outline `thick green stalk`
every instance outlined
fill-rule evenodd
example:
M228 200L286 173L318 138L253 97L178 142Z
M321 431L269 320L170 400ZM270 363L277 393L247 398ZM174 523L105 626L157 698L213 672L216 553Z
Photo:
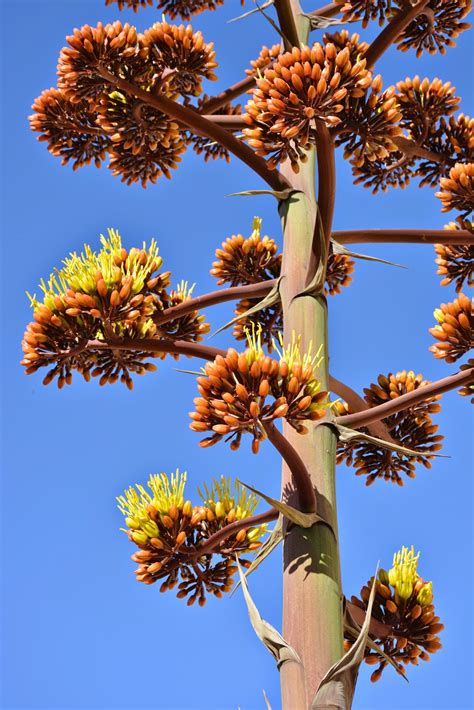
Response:
M283 636L296 650L303 662L303 675L296 663L285 663L281 669L282 707L286 710L302 710L309 707L322 678L331 665L341 657L343 651L342 604L337 528L335 477L335 435L329 427L313 427L307 435L301 435L285 425L284 433L307 467L316 492L318 511L330 525L318 524L309 529L293 528L284 541L283 611ZM289 165L282 165L282 172L300 192L293 194L280 208L284 238L281 290L284 321L284 337L286 342L291 341L293 332L300 337L302 351L308 350L311 342L314 353L322 345L322 358L317 374L323 388L328 389L327 305L324 296L300 295L307 285L308 266L311 260L313 238L317 214L315 191L315 151L311 152L307 163L301 164L299 174L294 176ZM284 463L282 477L282 493L296 506L298 498L291 494L293 483L289 470ZM309 26L300 15L298 22L301 41L307 41ZM293 12L300 12L298 0L292 0Z

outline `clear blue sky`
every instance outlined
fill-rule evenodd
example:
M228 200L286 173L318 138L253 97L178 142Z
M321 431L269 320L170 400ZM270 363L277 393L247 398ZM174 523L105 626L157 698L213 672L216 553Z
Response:
M263 216L265 232L282 239L272 198L228 198L229 193L263 186L258 179L236 161L206 165L190 151L171 182L164 180L146 190L125 186L107 170L62 168L29 131L27 121L31 103L42 90L54 85L57 57L65 36L76 26L120 19L132 21L142 30L161 17L154 9L119 13L116 6L105 8L102 0L3 0L3 199L3 386L3 489L4 709L178 709L221 710L263 708L263 687L275 709L279 707L279 679L273 661L253 635L241 595L210 601L204 609L187 607L172 594L134 582L131 544L119 530L122 521L114 499L130 483L145 481L150 472L188 470L191 492L202 480L222 474L242 477L275 496L279 490L279 459L267 444L258 459L250 454L248 441L237 454L222 445L206 451L198 447L199 437L187 429L195 388L192 377L175 372L173 361L159 364L159 371L138 380L132 393L120 386L100 388L95 380L86 385L78 377L71 388L42 387L40 376L25 377L19 364L21 335L31 315L26 295L72 250L78 250L111 226L120 229L127 247L156 236L166 266L175 276L197 282L197 294L215 286L209 270L215 248L231 233L249 233L253 214ZM422 550L420 573L434 583L436 607L447 628L442 635L444 647L430 662L409 670L409 686L388 669L377 686L369 683L369 668L362 667L355 704L357 709L471 709L472 631L472 461L469 441L472 424L468 400L452 392L444 397L440 422L448 458L436 461L431 472L424 469L402 489L379 481L369 489L344 466L337 474L344 590L348 596L359 591L378 563L390 564L392 553L403 544ZM367 252L407 265L407 271L359 261L352 286L330 301L330 351L333 373L360 391L381 373L411 368L433 380L448 374L451 368L428 353L433 308L454 296L454 289L439 287L432 246L360 246ZM376 198L351 183L349 166L339 161L335 228L415 227L440 228L447 222L431 189L394 191ZM216 43L221 89L237 80L262 45L278 41L273 29L259 16L232 25L225 22L240 12L238 0L228 0L224 9L198 16L192 24ZM415 73L453 81L463 99L462 111L472 113L469 73L471 38L466 33L449 53L415 62L414 55L393 51L380 63L386 86ZM250 588L264 617L278 627L281 615L279 551L250 580ZM218 307L208 313L214 328L228 320L231 308ZM228 335L214 341L225 346Z

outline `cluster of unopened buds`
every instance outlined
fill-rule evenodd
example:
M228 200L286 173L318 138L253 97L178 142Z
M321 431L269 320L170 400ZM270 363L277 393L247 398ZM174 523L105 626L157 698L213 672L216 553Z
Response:
M435 612L433 601L432 583L424 581L417 572L419 553L415 555L413 546L409 549L404 547L394 555L392 568L388 571L380 569L376 580L373 576L362 589L359 597L352 596L350 612L353 617L358 616L357 610L361 610L365 616L373 583L376 585L375 597L371 615L372 623L369 629L369 636L381 649L386 657L367 645L365 652L365 663L378 666L371 676L373 683L379 680L390 659L401 672L405 672L404 665L418 665L419 660L429 661L431 655L442 647L438 634L444 628ZM350 648L354 641L353 635L346 633L345 641L346 649Z
M262 236L261 231L262 218L254 217L252 233L246 238L241 234L233 235L225 240L215 253L216 259L213 263L210 274L217 278L219 286L227 283L232 286L244 285L278 279L281 273L282 258L275 240L267 235ZM259 299L243 299L236 304L235 313L239 318L234 327L233 335L238 340L245 340L247 331L261 324L261 339L271 353L273 347L273 339L279 337L283 329L282 311L280 302L247 315L246 312L258 303ZM349 285L354 267L354 261L347 255L334 253L331 246L327 264L325 290L330 296L339 293L342 287Z
M248 348L240 353L231 347L224 356L218 355L213 362L208 362L203 369L203 375L197 378L199 397L194 400L195 410L189 414L192 420L190 428L198 433L210 432L210 436L200 441L202 447L211 446L224 438L230 441L233 451L239 448L242 434L246 432L252 435L252 452L258 453L261 441L267 436L265 427L280 419L284 419L297 431L304 435L309 429L303 422L314 422L324 417L329 406L328 393L322 390L315 374L320 355L313 356L310 352L301 354L297 340L281 350L276 346L280 359L275 359L265 354L262 348L258 331L248 335Z
M354 466L357 475L366 476L366 484L370 485L380 478L402 486L404 482L402 474L410 478L415 478L416 464L421 464L427 468L431 468L431 460L434 454L441 449L442 436L437 433L439 426L433 423L431 415L440 411L439 396L428 399L387 417L383 421L392 440L397 444L418 454L410 454L388 450L371 442L362 440L346 442L339 441L337 452L337 464L345 462L349 466ZM402 371L379 376L377 382L364 390L366 403L371 407L377 406L429 384L420 374L416 375L413 371ZM344 402L338 401L333 405L337 413L342 416L351 412Z
M58 86L43 92L35 101L30 121L32 130L40 133L39 140L44 141L52 154L61 158L64 164L72 161L74 170L93 161L98 168L109 155L109 168L127 184L139 182L145 187L163 175L170 178L188 144L194 142L197 150L208 156L229 157L226 152L218 151L172 119L153 104L153 95L190 105L191 99L202 95L202 80L216 80L214 72L216 65L213 44L205 42L200 32L194 32L191 26L173 25L162 20L140 34L133 26L119 22L92 27L86 24L67 38L68 46L61 50L58 66ZM232 107L225 107L223 113L239 112Z
M140 374L156 369L150 358L165 358L165 353L135 346L138 341L151 339L156 341L176 338L192 342L199 342L210 327L196 310L157 327L154 322L166 309L190 299L192 291L184 282L175 290L168 291L170 272L159 272L163 263L154 240L148 247L124 249L119 232L110 229L108 238L101 236L101 250L96 253L86 244L83 254L72 253L46 282L41 281L42 301L30 296L35 319L27 327L22 344L24 353L23 364L28 375L43 367L50 368L44 380L46 385L56 378L59 387L71 383L73 370L79 371L87 381L92 377L100 377L100 384L113 383L120 378L130 389L133 384L130 373ZM126 339L136 341L132 349L121 349L119 344Z
M474 347L474 304L471 298L460 292L456 299L449 303L442 305L433 312L437 323L429 332L438 341L429 348L437 359L445 359L447 363L453 363Z
M226 536L222 534L214 544L212 538L233 523L244 521L252 516L257 504L256 496L246 492L241 485L223 477L214 481L210 489L206 485L203 492L199 491L203 503L195 505L184 496L186 474L178 471L169 477L164 473L150 476L147 489L140 485L128 489L118 499L118 507L125 517L126 531L129 538L139 549L132 556L132 560L139 564L136 573L137 580L150 585L160 580L160 591L164 592L177 587L177 597L187 599L187 604L191 605L197 600L201 607L206 603L206 593L220 598L223 593L230 591L233 584L237 557L243 567L248 567L250 562L240 556L254 553L261 545L260 540L266 531L266 524L243 526Z

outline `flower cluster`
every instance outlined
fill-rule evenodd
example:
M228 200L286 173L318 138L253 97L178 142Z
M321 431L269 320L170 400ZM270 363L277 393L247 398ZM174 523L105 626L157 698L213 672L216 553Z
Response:
M206 10L215 10L224 3L224 0L156 0L156 6L160 11L174 19L178 16L185 20L189 20L191 16L201 13ZM141 7L152 6L155 0L105 0L106 5L117 4L120 11L126 7L136 11ZM244 0L241 0L241 4L244 5Z
M267 236L261 236L261 218L255 217L253 221L253 231L247 239L240 234L233 235L225 240L220 248L216 250L216 258L210 273L217 278L219 286L227 283L234 287L279 278L281 270L282 259L275 240ZM248 316L244 315L249 309L258 303L258 299L243 299L236 304L235 315L242 316L235 324L233 334L237 340L245 340L248 332L260 324L262 328L262 340L271 353L273 347L273 340L282 333L283 324L281 303L266 307ZM346 255L333 253L332 244L327 264L325 292L330 295L340 293L341 287L346 286L351 282L351 275L354 269L354 262Z
M442 201L442 212L446 212L455 209L461 213L464 218L474 211L474 162L466 164L458 163L450 170L448 177L442 177L440 181L441 190L435 194Z
M411 132L412 137L416 139L425 138L430 126L442 117L449 116L458 109L460 99L455 94L456 88L449 82L443 83L438 77L430 81L426 76L422 81L417 74L414 78L407 77L404 81L400 81L396 85L397 94L396 95L402 114L401 126Z
M436 262L438 269L437 273L442 276L441 285L445 286L455 281L457 294L461 291L465 283L471 288L474 284L474 245L470 244L463 245L435 244L435 250L437 255ZM454 231L465 230L473 234L474 232L474 223L468 220L461 220L457 222L451 222L445 226L445 230Z
M258 77L262 69L268 67L281 53L281 44L274 44L270 48L263 46L258 57L250 62L251 68L244 71L249 76Z
M396 43L399 50L404 51L415 48L417 57L421 56L424 51L434 54L439 53L444 54L447 47L455 47L455 40L460 33L470 28L470 24L462 21L472 9L472 0L430 0L425 11L418 14L400 35ZM397 5L403 8L403 0L397 0Z
M224 437L231 442L231 449L236 450L240 445L242 434L248 432L252 437L252 451L257 454L261 440L266 438L265 425L283 417L297 432L305 434L308 430L303 421L315 421L325 416L326 409L330 406L327 392L321 390L321 386L314 373L319 358L309 352L302 355L297 340L277 353L281 356L279 361L263 353L259 333L248 337L248 348L241 353L229 348L225 357L220 355L212 362L208 362L203 370L203 375L197 378L199 397L194 400L195 410L189 414L192 420L189 428L198 432L210 432L211 436L202 440L199 444L204 447L213 445Z
M209 328L198 313L194 312L164 324L158 330L152 320L167 308L190 298L190 293L185 284L168 294L169 272L159 272L162 262L155 240L141 248L124 249L119 233L110 229L108 238L101 236L101 251L95 252L86 244L83 254L72 253L46 282L42 280L40 285L44 299L30 298L34 313L34 321L28 325L23 341L24 358L22 362L28 375L43 367L50 367L43 384L47 384L57 377L58 387L71 383L73 370L77 370L88 381L91 375L100 378L100 384L113 383L120 378L130 389L133 385L130 372L139 374L156 369L153 363L144 362L150 358L164 358L164 353L147 351L145 344L140 348L140 340L146 341L174 338L197 342ZM130 347L121 347L125 341Z
M401 135L403 131L399 124L402 115L399 109L395 90L393 86L382 93L382 80L380 74L372 80L371 91L361 97L348 102L347 108L340 114L341 124L338 130L337 145L345 144L344 155L345 159L350 159L351 164L358 168L369 162L385 160L389 154L397 151L397 146L392 139Z
M447 363L453 363L474 347L474 305L472 300L463 293L459 293L457 298L452 302L440 306L434 313L437 325L429 329L430 334L438 341L429 348L437 359L445 359Z
M368 635L398 667L401 672L405 672L404 665L418 665L419 660L430 661L430 656L442 647L438 635L444 628L435 612L433 601L432 582L425 582L417 572L419 553L415 555L413 546L409 549L404 547L394 555L392 568L388 571L381 569L376 580L373 576L361 590L360 597L353 596L351 600L353 607L360 609L365 615L372 585L377 585L371 618L373 622ZM373 682L378 681L388 663L387 659L366 645L364 661L368 664L378 666L371 676ZM346 632L345 643L346 649L350 648L354 641L354 637Z
M338 442L337 463L345 462L349 466L354 466L357 474L366 476L366 485L372 485L377 478L393 482L403 486L402 474L414 479L416 464L421 464L430 469L432 454L441 448L442 436L437 434L438 428L432 421L431 414L439 412L441 407L437 402L441 396L437 396L426 400L383 419L390 435L395 442L408 449L420 452L417 457L386 449L365 441ZM364 390L366 402L371 408L429 384L421 375L417 375L412 371L403 371L395 374L390 373L386 376L379 375L377 383ZM342 416L349 413L349 409L345 403L337 402L334 406L338 414Z
M195 505L185 498L186 473L177 472L169 477L164 473L150 476L147 489L141 485L129 488L118 500L118 507L125 517L126 531L129 538L139 549L131 558L139 565L135 573L138 581L149 585L161 580L160 591L164 592L178 586L177 598L187 598L188 607L197 600L201 607L206 603L206 592L220 598L224 592L230 591L236 570L235 557L255 551L261 544L260 539L266 532L266 525L242 527L212 544L211 537L231 524L251 517L257 505L257 499L253 494L249 494L236 482L233 486L229 479L214 480L210 489L205 486L201 505ZM240 559L241 565L246 566L250 564L246 559Z
M46 142L48 150L54 155L61 158L63 166L73 160L73 170L89 164L93 161L96 167L100 167L106 156L110 141L108 136L104 135L96 123L96 114L89 110L89 105L86 100L74 103L68 101L58 89L53 88L44 91L34 102L32 107L34 112L30 120L31 130L40 133L39 140Z
M370 21L377 20L380 26L384 24L386 18L390 16L392 3L391 0L336 0L336 3L341 6L341 12L343 13L342 22L352 22L361 21L364 28L366 28Z
M109 168L127 184L139 182L145 187L163 175L170 178L189 142L189 133L152 104L155 96L188 103L190 98L201 95L203 79L214 80L215 54L212 43L206 43L200 32L193 32L192 26L175 26L164 21L156 23L142 34L132 26L118 21L111 24L85 25L67 38L68 46L61 50L58 66L58 88L47 91L35 100L30 121L32 130L39 133L39 140L46 141L49 152L63 158L63 163L73 160L74 169L93 162L98 168L109 154Z
M298 172L298 162L306 160L306 152L316 141L318 119L330 127L341 123L338 114L342 112L349 98L362 97L371 83L371 74L366 68L364 59L357 61L352 58L350 48L339 49L331 41L324 46L317 42L311 47L294 48L278 57L270 68L265 69L262 77L256 80L257 87L252 93L252 97L247 104L244 119L249 127L243 131L249 142L259 156L269 156L268 165L273 167L288 158L294 171Z

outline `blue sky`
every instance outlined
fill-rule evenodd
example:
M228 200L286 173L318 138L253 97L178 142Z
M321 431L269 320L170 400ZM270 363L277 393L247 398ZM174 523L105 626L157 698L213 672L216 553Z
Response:
M255 458L247 441L236 454L223 445L204 451L187 425L196 385L190 376L177 373L173 361L160 362L158 371L138 380L132 393L119 385L103 388L77 380L61 391L41 385L41 376L25 377L19 364L21 335L31 315L26 295L71 251L98 240L107 227L118 227L127 247L155 237L176 284L181 278L197 283L196 294L215 287L209 272L215 248L231 233L250 234L252 215L262 215L264 231L282 241L275 204L269 197L231 198L227 194L263 185L239 162L205 164L190 151L171 182L163 180L151 188L126 187L105 168L64 169L27 128L32 99L55 83L57 55L72 27L119 19L133 21L141 31L161 17L152 7L135 15L104 6L102 0L3 0L3 229L3 463L3 708L8 709L180 709L219 710L264 708L262 688L275 708L279 708L279 679L273 661L253 635L241 595L209 601L205 608L189 608L172 594L134 582L131 544L119 530L122 521L114 500L129 484L146 481L150 472L188 470L190 494L204 480L223 474L242 477L275 496L279 489L279 462L268 443ZM355 704L357 710L405 708L458 710L472 707L472 611L472 453L468 439L472 424L468 401L452 392L444 397L442 413L436 417L445 436L444 457L401 488L380 482L369 488L345 466L338 471L338 499L344 591L348 596L359 591L378 563L389 566L394 550L413 543L421 552L420 574L434 583L436 607L447 628L442 635L444 647L429 663L410 669L408 685L388 669L378 685L369 684L370 669L362 667ZM454 289L439 287L432 247L390 245L357 249L409 266L407 270L358 261L352 286L329 301L331 372L360 391L381 373L411 368L433 380L453 370L428 352L433 308L454 297ZM388 227L441 228L446 221L432 190L412 188L375 197L351 183L349 166L339 157L335 229ZM224 9L196 17L192 25L216 43L220 89L236 81L262 45L277 42L275 31L258 16L233 25L225 22L240 12L238 0L228 0ZM385 86L414 73L453 81L463 99L462 111L471 113L469 34L464 34L445 57L427 57L415 62L414 55L391 51L380 64ZM279 551L250 580L250 589L264 617L278 627L281 615ZM214 329L229 319L230 307L220 306L207 313ZM214 343L225 346L230 337L222 334Z

